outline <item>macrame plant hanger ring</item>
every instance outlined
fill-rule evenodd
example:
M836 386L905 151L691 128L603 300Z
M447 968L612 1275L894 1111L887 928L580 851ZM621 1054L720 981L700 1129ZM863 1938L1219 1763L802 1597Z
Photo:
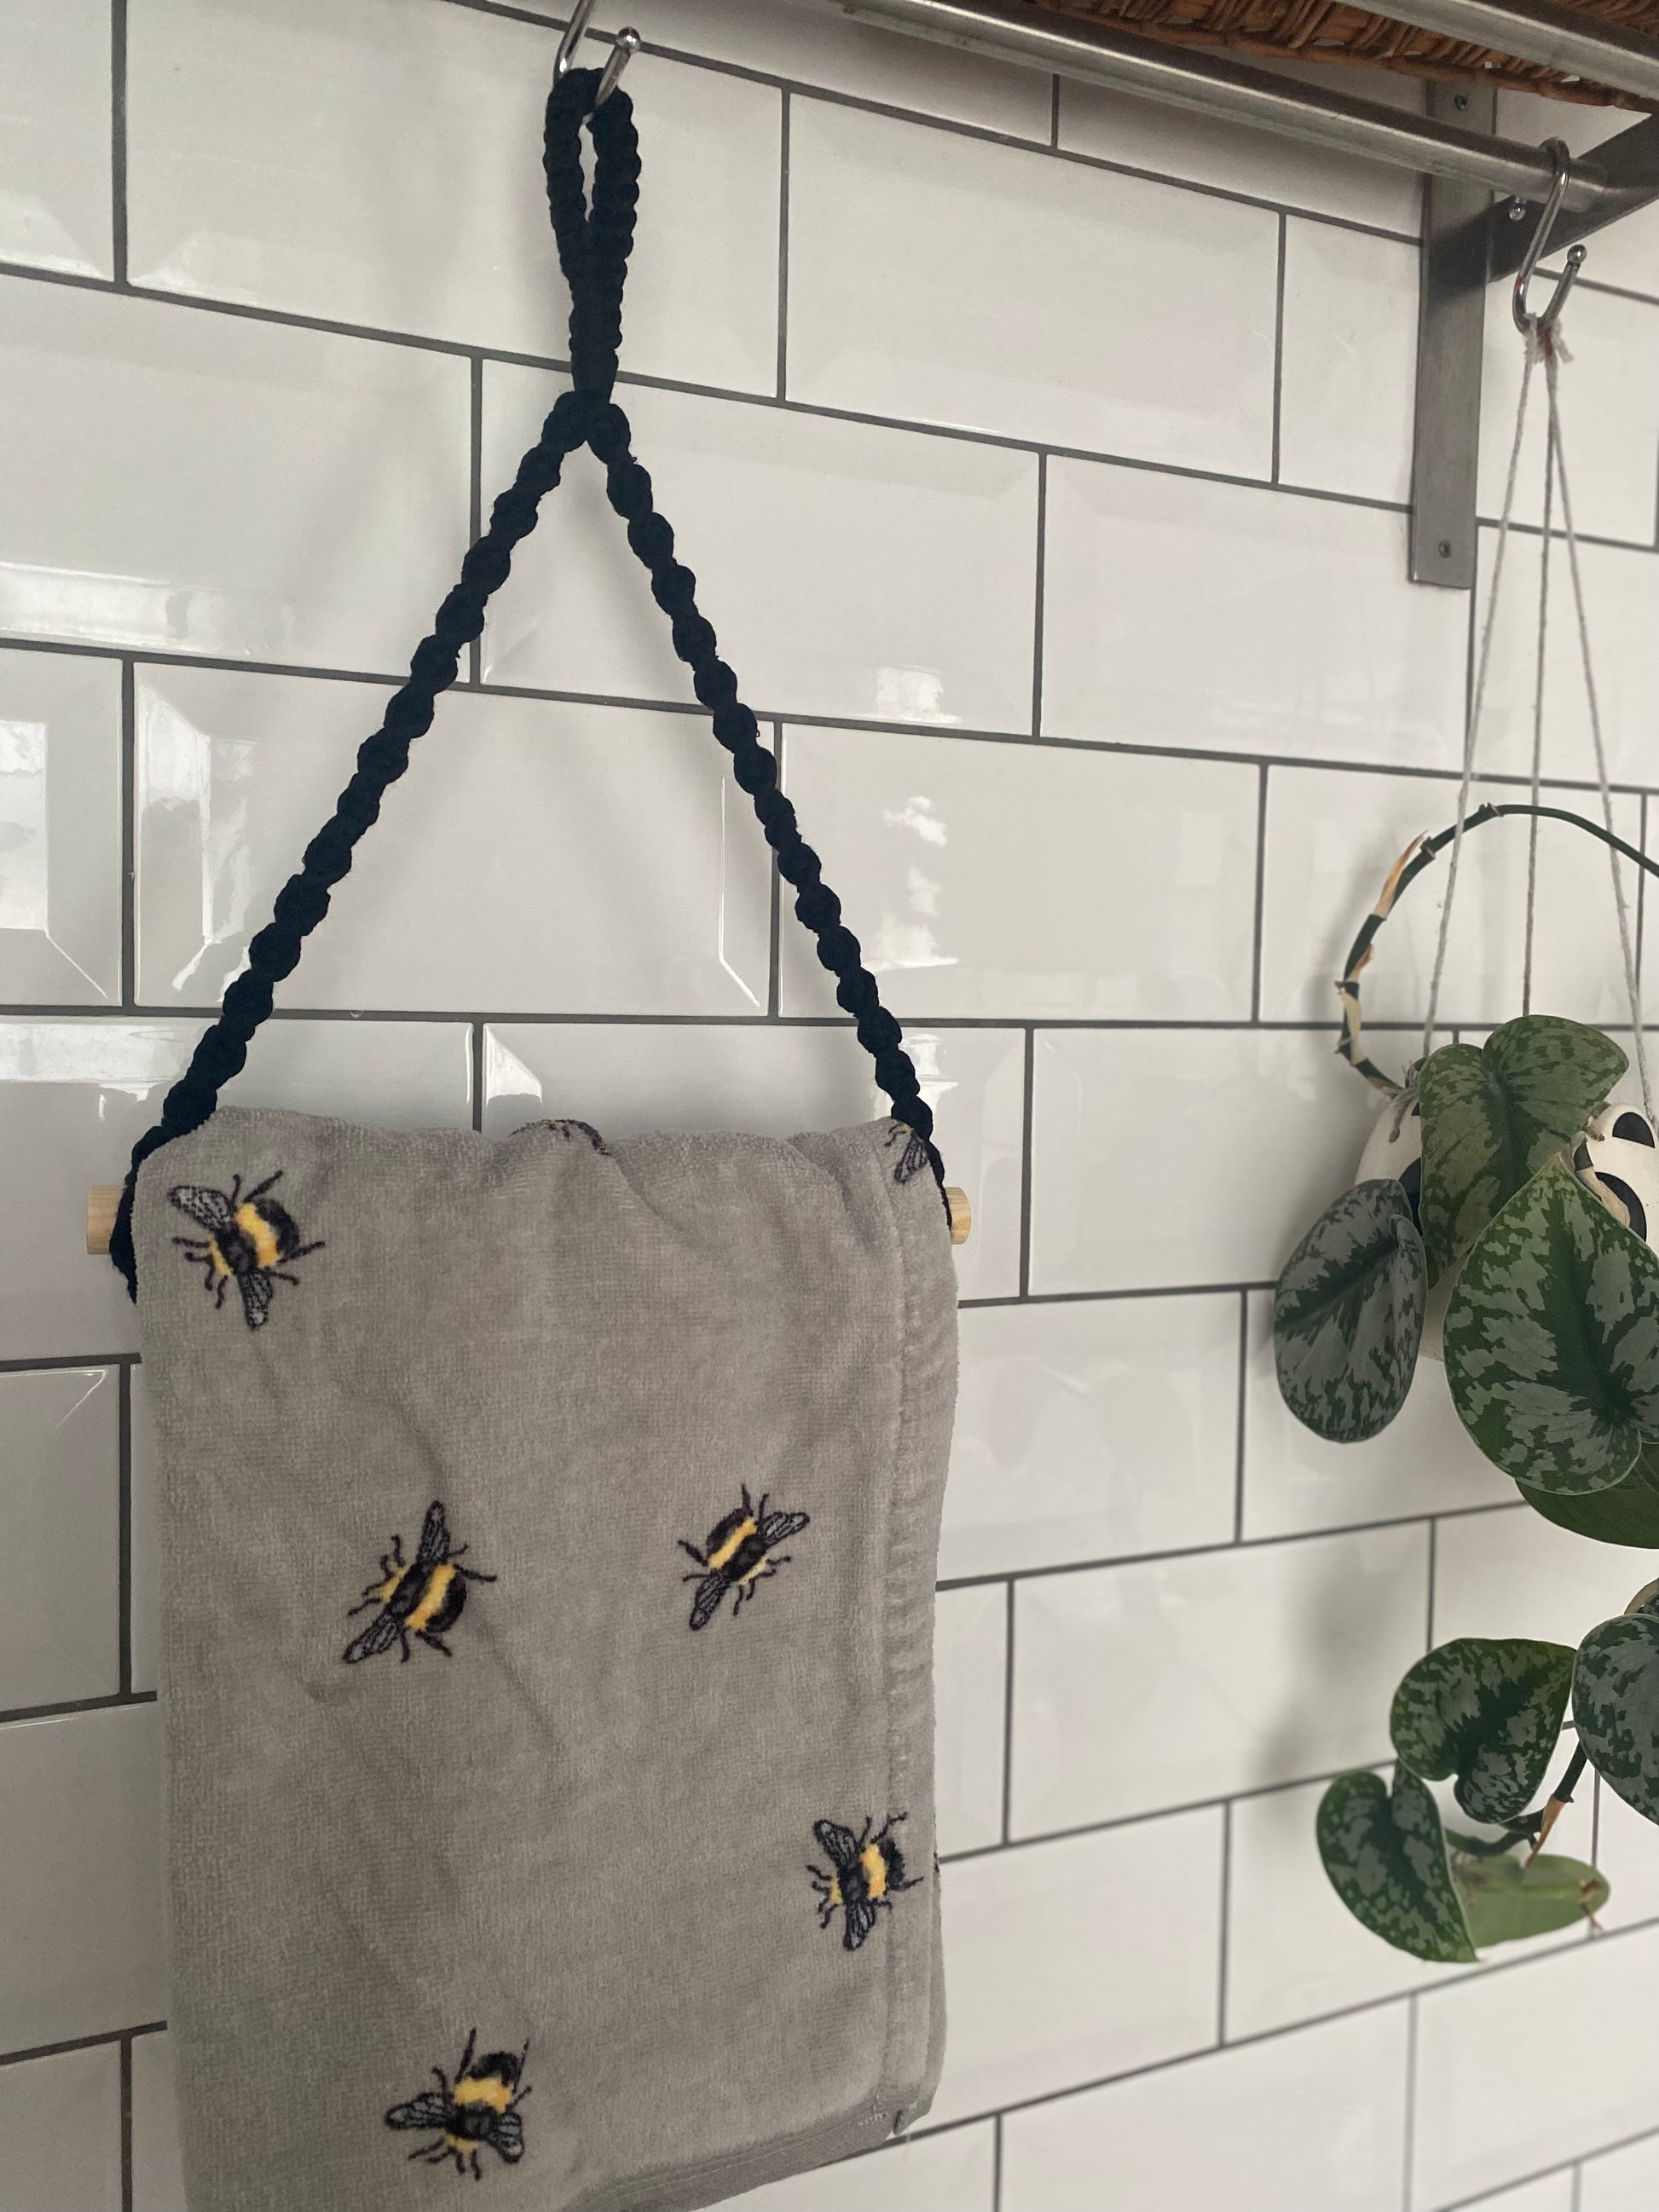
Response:
M836 1000L853 1022L906 1139L894 1171L901 1182L926 1167L938 1183L954 1243L968 1235L967 1199L946 1188L933 1121L897 1020L882 1006L876 983L778 781L778 765L695 602L696 576L675 557L673 531L654 507L650 476L632 454L630 424L614 400L626 264L633 245L641 167L631 100L617 82L640 38L623 30L603 70L575 69L572 58L597 0L580 0L560 43L545 116L544 163L552 227L570 298L570 388L561 394L462 567L377 731L366 740L334 811L275 901L271 921L250 939L245 968L227 989L218 1017L198 1042L185 1074L166 1096L159 1120L136 1144L107 1237L109 1256L137 1298L131 1216L137 1173L154 1151L204 1124L216 1107L221 1088L244 1067L250 1038L272 1011L275 987L297 966L305 939L328 912L331 890L349 871L356 843L377 818L386 790L407 769L411 744L431 726L438 696L456 682L462 650L482 634L487 602L508 576L514 547L535 527L541 498L559 482L565 459L586 446L605 469L606 494L671 624L673 646L755 811L822 964L836 978ZM586 126L593 151L591 197L585 180L580 134Z
M1638 1074L1649 1120L1653 1110L1635 957L1619 859L1622 855L1647 873L1659 876L1659 866L1614 834L1610 786L1559 415L1559 366L1566 355L1558 331L1562 308L1587 257L1582 243L1572 246L1547 307L1539 313L1528 307L1528 287L1561 204L1570 174L1570 152L1562 141L1547 142L1555 164L1555 182L1515 280L1510 312L1526 350L1492 570L1465 739L1456 817L1450 827L1431 837L1414 839L1391 869L1375 908L1360 926L1336 987L1343 1006L1339 1052L1366 1080L1400 1101L1402 1114L1415 1093L1415 1069L1401 1084L1387 1075L1363 1051L1359 976L1370 960L1376 934L1404 891L1449 843L1451 855L1423 1034L1421 1059L1431 1052L1463 837L1468 830L1512 815L1529 817L1522 1011L1531 1012L1539 822L1563 820L1596 837L1607 847ZM1535 365L1544 362L1548 413L1545 462L1529 804L1485 805L1470 815L1468 805L1517 481L1530 385ZM1558 485L1603 819L1599 825L1576 813L1540 804L1550 562L1554 496Z

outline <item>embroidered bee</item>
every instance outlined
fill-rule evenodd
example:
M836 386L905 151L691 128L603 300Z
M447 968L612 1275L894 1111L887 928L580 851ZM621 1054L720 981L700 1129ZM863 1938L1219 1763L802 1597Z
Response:
M439 2086L386 2112L386 2125L396 2130L436 2130L438 2139L411 2152L409 2158L436 2165L453 2156L459 2173L465 2173L469 2161L474 2178L482 2178L478 2153L483 2145L490 2148L508 2165L516 2164L524 2155L523 2124L516 2108L530 2093L529 2086L519 2087L529 2045L518 2053L491 2051L475 2060L477 2030L471 2032L452 2090L441 2068L432 2069Z
M922 1169L930 1164L927 1146L920 1134L907 1124L894 1119L884 1143L890 1152L901 1139L904 1139L904 1149L893 1171L893 1180L902 1186L906 1184Z
M567 1117L549 1120L545 1126L568 1143L574 1142L578 1136L586 1139L595 1152L604 1157L611 1157L610 1148L605 1138L594 1127L584 1121Z
M728 1589L737 1591L732 1610L734 1619L746 1599L752 1599L757 1581L773 1577L781 1565L790 1562L788 1553L772 1557L777 1545L811 1525L805 1513L766 1512L767 1497L763 1492L757 1506L752 1504L745 1484L742 1488L742 1504L714 1524L702 1549L682 1539L679 1547L696 1561L700 1571L684 1575L683 1581L698 1583L689 1625L693 1631L701 1630L714 1617Z
M204 1287L216 1293L216 1310L222 1308L227 1291L234 1279L240 1291L247 1326L254 1329L264 1325L277 1279L296 1285L300 1279L286 1271L284 1265L324 1248L321 1239L304 1245L294 1218L280 1203L265 1196L284 1171L279 1170L244 1195L239 1174L228 1193L202 1186L176 1186L168 1192L170 1201L208 1233L202 1238L176 1237L173 1241L204 1267Z
M843 1947L850 1952L858 1949L875 1926L879 1911L892 1911L892 1894L918 1885L920 1877L906 1878L904 1856L892 1831L905 1814L890 1815L872 1837L871 1819L867 1819L860 1835L835 1822L823 1819L814 1824L813 1835L831 1862L830 1871L808 1866L819 1899L819 1927L827 1928L837 1909L843 1912Z
M410 1637L415 1636L447 1656L453 1655L442 1637L458 1620L465 1604L468 1582L495 1582L498 1577L457 1565L469 1547L451 1547L443 1503L435 1500L428 1510L416 1559L411 1564L403 1559L400 1535L393 1535L392 1554L380 1557L382 1579L365 1588L361 1603L349 1610L352 1615L374 1604L383 1608L368 1627L348 1645L343 1656L345 1663L356 1663L390 1649L394 1642L401 1642L404 1662L410 1657Z

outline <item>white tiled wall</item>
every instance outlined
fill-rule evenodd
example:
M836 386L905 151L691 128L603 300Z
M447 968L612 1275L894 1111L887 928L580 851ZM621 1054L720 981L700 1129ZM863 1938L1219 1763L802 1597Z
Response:
M907 1036L976 1227L959 1258L964 1362L936 1644L951 2048L938 2107L915 2141L753 2197L757 2212L1638 2211L1659 2194L1659 1838L1611 1796L1585 1791L1563 1831L1613 1882L1604 1929L1455 1974L1403 1960L1350 1921L1322 1881L1310 1822L1325 1776L1386 1755L1389 1688L1431 1635L1579 1635L1656 1570L1548 1528L1464 1443L1432 1368L1385 1439L1349 1455L1296 1430L1273 1390L1264 1287L1354 1161L1373 1108L1332 1054L1330 979L1389 861L1451 814L1474 626L1469 597L1404 580L1418 214L1410 179L889 35L796 0L605 0L649 41L630 69L646 161L620 393L701 593ZM159 1881L155 1470L131 1314L112 1273L80 1251L86 1186L116 1179L452 579L470 532L561 386L563 301L541 201L538 119L562 7L545 0L0 0L0 2212L180 2212ZM876 1099L586 460L574 462L233 1095L375 1121L506 1130L551 1111L609 1128L835 1126ZM1659 778L1659 222L1598 240L1573 307L1565 402L1620 828L1641 842ZM1602 857L1547 831L1540 860L1540 1003L1599 1020L1624 1018ZM1484 1024L1516 1011L1525 835L1492 829L1469 852L1445 995L1453 1020ZM1516 538L1482 765L1525 775L1538 539ZM1389 929L1367 983L1379 1054L1402 1062L1421 1012L1438 886L1426 884ZM1555 593L1545 775L1566 793L1591 774L1565 592ZM1487 466L1501 451L1516 352L1494 295ZM1607 119L1519 100L1505 127L1591 140Z

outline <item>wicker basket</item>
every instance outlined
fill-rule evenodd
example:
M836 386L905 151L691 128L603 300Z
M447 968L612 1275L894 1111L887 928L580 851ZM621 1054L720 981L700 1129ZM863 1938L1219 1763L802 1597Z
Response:
M1236 49L1269 57L1357 64L1444 82L1470 82L1502 88L1527 90L1576 101L1641 108L1650 103L1500 52L1421 30L1332 0L1021 0L1035 12L1119 24L1164 42L1191 47ZM1565 0L1577 14L1659 36L1659 0Z

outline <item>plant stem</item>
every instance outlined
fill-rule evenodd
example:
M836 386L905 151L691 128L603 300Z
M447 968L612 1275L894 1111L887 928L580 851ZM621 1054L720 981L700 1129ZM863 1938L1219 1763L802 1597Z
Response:
M1571 1800L1575 1788L1583 1771L1588 1756L1585 1747L1581 1744L1576 1747L1568 1765L1544 1809L1540 1831L1526 1863L1529 1865L1541 1850L1560 1813Z

